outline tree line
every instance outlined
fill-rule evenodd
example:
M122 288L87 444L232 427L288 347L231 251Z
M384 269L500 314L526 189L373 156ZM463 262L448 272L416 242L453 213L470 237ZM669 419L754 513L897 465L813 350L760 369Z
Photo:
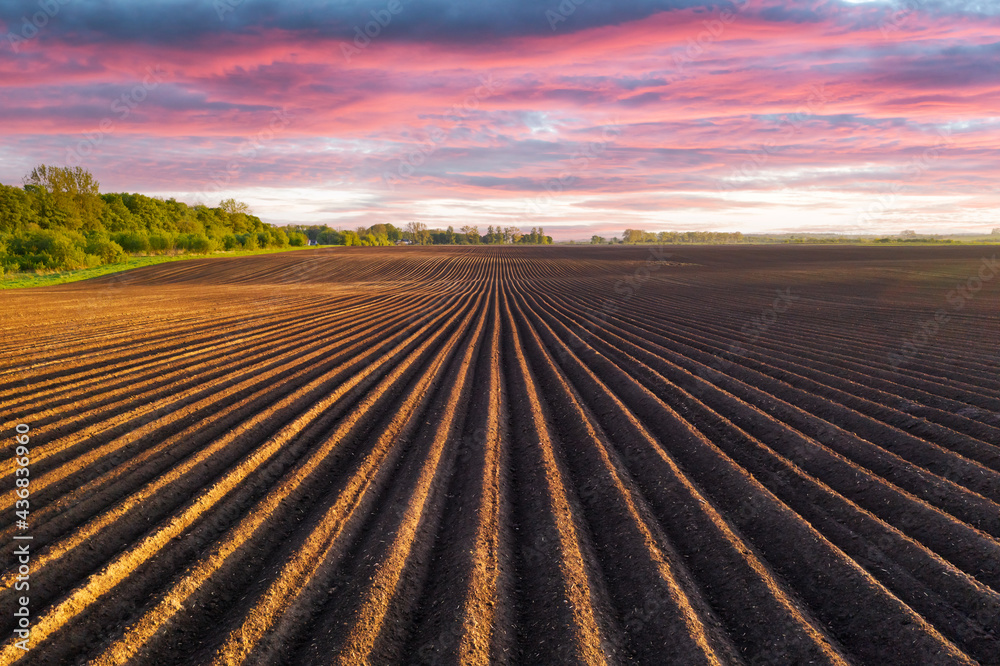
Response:
M718 232L698 231L678 232L674 231L652 232L636 229L625 229L622 237L614 237L610 240L598 235L591 236L591 244L641 244L645 243L672 244L687 243L708 244L738 243L747 241L741 232Z
M552 237L544 234L544 228L534 227L528 232L522 232L518 227L512 226L505 227L489 225L484 233L480 233L478 225L465 225L456 232L452 225L444 229L430 229L422 222L410 222L402 230L391 224L377 224L370 227L360 227L354 231L349 230L339 231L325 225L291 225L285 228L290 232L302 234L312 243L321 245L374 246L392 245L403 243L421 245L536 244L552 244Z
M56 167L41 165L25 177L21 187L0 184L0 272L77 269L126 262L129 255L184 253L204 254L220 250L277 248L306 243L306 237L291 237L283 229L264 223L252 213L246 204L230 199L213 208L128 193L100 193L97 180L82 167Z
M228 198L215 207L196 205L134 193L101 193L98 181L84 168L40 165L24 178L21 186L0 185L0 273L39 270L67 270L125 263L131 255L206 254L218 251L249 250L317 245L384 246L403 243L425 245L552 244L552 238L539 226L525 232L515 226L488 226L483 233L477 225L432 230L420 222L411 222L402 229L386 223L350 230L337 230L325 225L280 227L262 222L245 204Z

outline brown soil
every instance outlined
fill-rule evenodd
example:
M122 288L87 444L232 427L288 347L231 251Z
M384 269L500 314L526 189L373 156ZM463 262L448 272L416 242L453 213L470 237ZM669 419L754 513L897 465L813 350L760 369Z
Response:
M953 291L975 276L991 248L757 247L351 248L165 264L60 287L0 293L0 419L7 461L13 458L14 424L28 423L31 430L31 651L25 654L6 639L0 663L61 664L524 664L1000 664L1000 275L955 309ZM17 534L13 463L0 467L0 540ZM0 608L13 609L20 595L13 547L0 554ZM950 318L925 338L920 328L942 308ZM901 366L892 362L907 339L920 347ZM5 610L0 629L10 638L15 618Z

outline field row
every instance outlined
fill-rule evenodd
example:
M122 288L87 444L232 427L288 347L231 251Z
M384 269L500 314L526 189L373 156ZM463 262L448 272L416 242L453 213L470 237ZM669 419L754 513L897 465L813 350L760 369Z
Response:
M161 265L75 285L4 294L0 410L5 434L23 422L31 425L32 664L332 663L749 663L1000 664L1000 288L986 284L952 312L947 294L976 271L980 257L965 248L434 248L308 252ZM17 535L13 463L0 467L0 540ZM952 315L902 366L890 357L942 306ZM18 561L3 548L0 608L15 607ZM8 638L0 659L9 664L25 656ZM8 613L0 621L8 637L16 624Z

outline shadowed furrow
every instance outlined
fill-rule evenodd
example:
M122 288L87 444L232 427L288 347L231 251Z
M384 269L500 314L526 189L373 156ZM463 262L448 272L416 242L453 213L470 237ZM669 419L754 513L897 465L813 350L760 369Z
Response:
M11 547L0 557L0 608L11 608L30 595L30 653L16 645L17 617L4 612L0 662L39 664L633 664L1000 664L1000 312L996 288L985 288L918 345L904 345L984 258L972 247L467 247L343 248L161 264L76 284L0 294L0 425L12 461L16 424L30 426L30 500L16 494L17 464L0 467L0 538L32 535L29 579Z

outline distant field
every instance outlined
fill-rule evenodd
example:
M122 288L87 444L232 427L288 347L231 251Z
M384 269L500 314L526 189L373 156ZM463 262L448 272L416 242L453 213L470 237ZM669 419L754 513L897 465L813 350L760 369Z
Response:
M11 638L17 619L4 613L1 663L192 664L488 664L953 664L1000 664L1000 278L993 247L709 246L345 248L166 263L67 285L0 292L0 412L5 448L0 540L31 534L32 651L25 656ZM31 425L29 530L15 524L14 427ZM18 565L13 546L3 547L0 608L16 608Z

